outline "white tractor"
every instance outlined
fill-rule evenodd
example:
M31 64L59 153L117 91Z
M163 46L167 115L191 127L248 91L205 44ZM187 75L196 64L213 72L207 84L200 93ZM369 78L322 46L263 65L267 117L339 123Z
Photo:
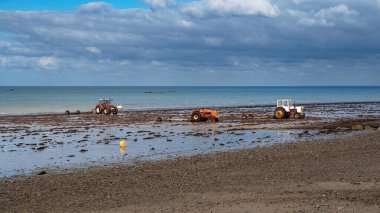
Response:
M305 118L304 107L305 106L296 106L296 104L290 99L283 99L281 100L277 100L277 106L274 113L274 117L277 119L281 119L288 118L292 116L296 119L301 119Z

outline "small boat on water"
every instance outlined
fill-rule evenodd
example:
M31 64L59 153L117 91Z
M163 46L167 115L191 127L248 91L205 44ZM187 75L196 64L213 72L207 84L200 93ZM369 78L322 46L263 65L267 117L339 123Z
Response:
M10 88L9 91L15 91L15 89L14 88Z

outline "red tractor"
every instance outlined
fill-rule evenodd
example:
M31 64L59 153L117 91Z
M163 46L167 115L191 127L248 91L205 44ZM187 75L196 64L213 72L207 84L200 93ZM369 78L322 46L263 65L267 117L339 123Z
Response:
M100 114L110 115L111 113L115 115L118 113L118 109L115 105L111 104L111 100L109 99L99 99L99 103L98 104L95 108L95 113L99 115Z

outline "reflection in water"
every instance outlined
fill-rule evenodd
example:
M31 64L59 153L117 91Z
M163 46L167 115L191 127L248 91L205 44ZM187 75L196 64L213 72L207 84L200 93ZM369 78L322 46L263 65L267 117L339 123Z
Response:
M122 140L123 141L120 141L119 145L120 143L120 152L121 154L125 154L126 152L126 144L127 146L126 141Z
M121 147L123 146L120 147L120 152L121 154L125 154L126 152L126 146Z

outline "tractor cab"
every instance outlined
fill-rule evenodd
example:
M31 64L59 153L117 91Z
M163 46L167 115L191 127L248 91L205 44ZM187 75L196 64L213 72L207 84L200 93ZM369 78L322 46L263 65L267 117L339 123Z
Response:
M281 100L277 100L277 107L281 107L285 109L287 111L291 110L289 109L294 109L295 105L295 103L291 100L293 99L283 99Z
M99 104L102 105L107 105L111 104L111 100L109 99L99 99Z

